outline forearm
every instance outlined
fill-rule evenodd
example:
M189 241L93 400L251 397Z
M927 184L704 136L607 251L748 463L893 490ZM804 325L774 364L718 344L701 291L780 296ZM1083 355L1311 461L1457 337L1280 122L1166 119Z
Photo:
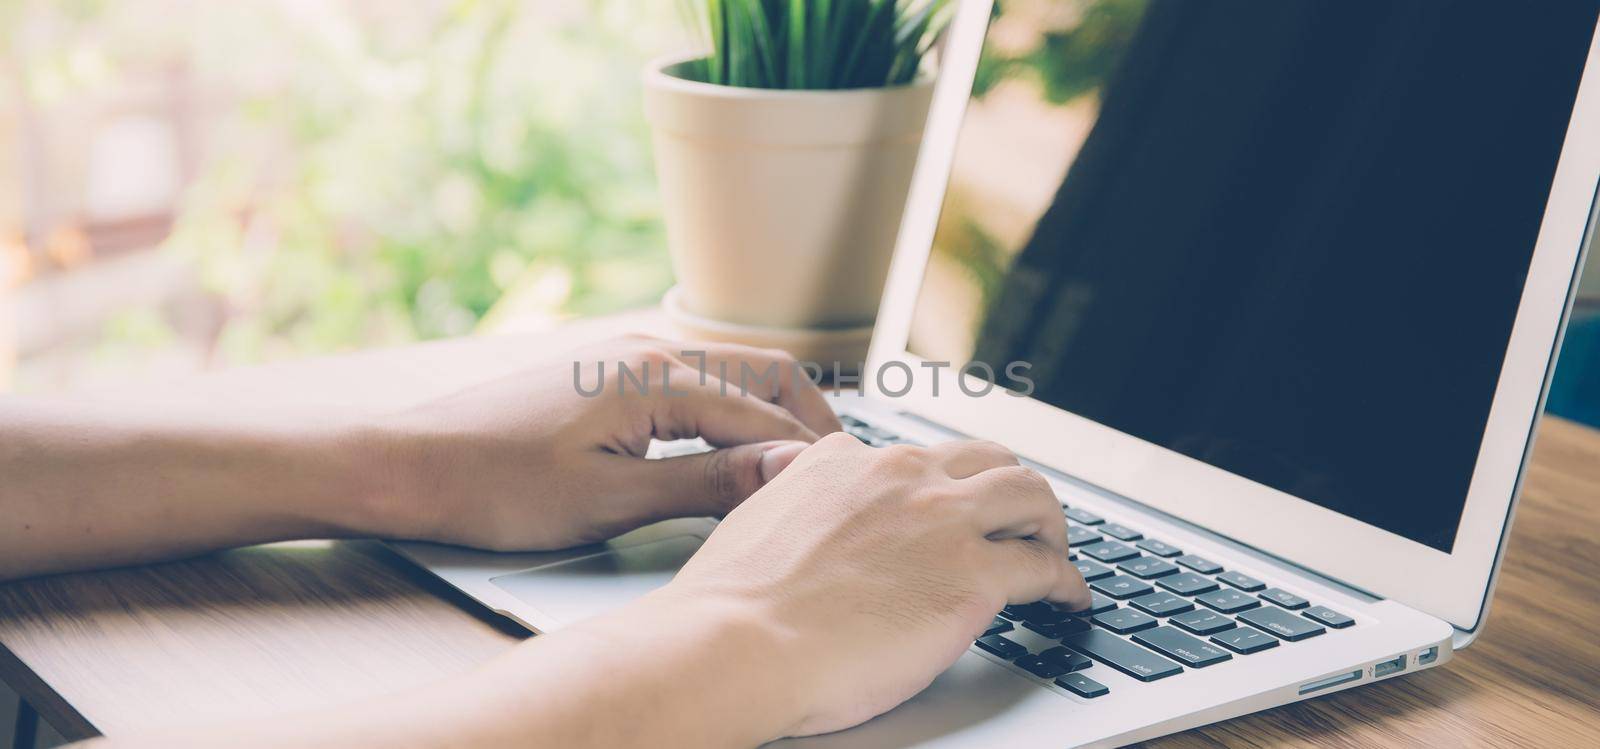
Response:
M117 737L95 744L96 749L226 745L238 747L479 747L501 746L598 747L749 747L782 736L802 718L796 712L802 689L782 631L757 612L719 601L689 601L656 594L612 613L530 640L479 669L432 686L309 714L141 736Z
M123 412L111 416L53 404L13 399L0 403L0 579L169 558L220 548L295 538L340 536L368 532L375 521L375 461L366 455L355 430L328 424L306 426L256 421L245 427L223 415Z
M648 597L624 609L535 640L470 679L469 699L472 703L498 705L483 713L510 716L502 731L477 734L469 746L509 745L591 747L748 747L785 735L803 716L793 714L803 690L788 637L772 618L730 602L673 600L669 594ZM468 725L492 726L487 716Z

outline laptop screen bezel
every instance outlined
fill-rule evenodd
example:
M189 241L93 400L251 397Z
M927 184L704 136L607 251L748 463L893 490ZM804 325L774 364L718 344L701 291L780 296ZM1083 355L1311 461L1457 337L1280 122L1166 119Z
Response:
M992 0L969 0L959 5L946 38L930 113L868 359L863 387L894 405L974 437L995 440L1044 465L1347 584L1435 615L1468 632L1477 629L1486 610L1487 600L1588 241L1600 162L1600 23L1590 47L1469 488L1452 553L1446 553L1044 403L995 389L979 398L962 395L952 368L923 367L924 360L906 346L992 7ZM915 374L910 391L900 395L900 386L891 362L902 362ZM968 379L969 389L981 389L982 382Z

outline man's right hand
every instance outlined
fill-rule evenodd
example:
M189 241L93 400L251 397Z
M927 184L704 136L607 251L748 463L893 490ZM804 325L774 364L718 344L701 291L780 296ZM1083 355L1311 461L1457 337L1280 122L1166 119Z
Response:
M1089 589L1068 558L1065 520L1051 488L1040 474L1019 464L1011 452L993 443L968 442L872 449L839 432L807 449L775 479L734 510L659 597L730 600L772 626L783 645L775 656L796 682L798 703L780 733L806 735L844 729L883 713L921 691L965 651L1003 605L1048 599L1077 610L1089 605Z

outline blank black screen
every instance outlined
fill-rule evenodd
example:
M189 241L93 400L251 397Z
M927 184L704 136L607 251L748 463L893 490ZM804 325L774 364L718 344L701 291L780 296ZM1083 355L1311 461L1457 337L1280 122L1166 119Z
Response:
M1594 2L1542 2L1157 0L1139 8L1138 22L1098 91L1097 116L1054 196L1005 269L974 333L974 360L1033 363L1034 398L1438 549L1451 550L1598 11ZM918 311L939 303L925 287Z

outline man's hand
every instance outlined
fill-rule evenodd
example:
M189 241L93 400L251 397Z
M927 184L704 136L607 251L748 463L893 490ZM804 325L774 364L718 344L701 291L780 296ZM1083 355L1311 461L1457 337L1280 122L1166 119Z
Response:
M386 535L435 540L497 550L554 549L600 540L670 516L722 516L778 474L806 445L841 427L818 389L786 353L724 344L680 344L638 337L600 344L553 360L548 364L380 421L366 441L378 447L380 484L375 522ZM717 449L705 454L645 461L651 438L669 440L700 436ZM620 377L619 362L639 380Z
M549 549L599 540L667 516L721 515L771 479L807 444L840 426L814 384L782 353L725 345L705 346L706 379L680 355L685 346L635 337L552 358L549 364L408 411L379 418L319 419L300 414L245 418L224 402L191 404L190 408L83 408L70 403L0 397L0 579L169 558L217 549L286 539L367 536L432 540L503 550ZM704 455L647 461L642 457L651 440L695 436L722 448ZM582 395L574 381L573 361L583 370L586 393L594 388L594 365L606 362L606 388L592 398ZM641 379L646 392L619 391L618 362ZM749 370L749 391L742 393L738 376ZM731 373L726 396L717 374Z
M468 695L436 710L447 715L487 699L510 724L476 735L484 745L515 740L527 745L617 747L750 747L772 739L844 729L878 715L916 694L964 653L1004 604L1048 599L1077 610L1089 605L1088 587L1067 557L1066 525L1059 503L1044 479L996 444L979 442L872 449L841 433L825 437L802 453L783 473L732 511L669 585L626 607L538 638L478 674Z
M784 474L731 513L660 597L688 600L728 599L757 613L755 619L779 628L781 672L797 681L795 715L785 717L783 734L805 735L847 728L889 709L920 691L962 654L1004 604L1049 599L1079 610L1089 604L1089 590L1068 557L1065 520L1055 495L1041 474L1020 465L1010 451L992 443L950 443L926 449L904 445L874 450L843 434L827 437L803 453Z

